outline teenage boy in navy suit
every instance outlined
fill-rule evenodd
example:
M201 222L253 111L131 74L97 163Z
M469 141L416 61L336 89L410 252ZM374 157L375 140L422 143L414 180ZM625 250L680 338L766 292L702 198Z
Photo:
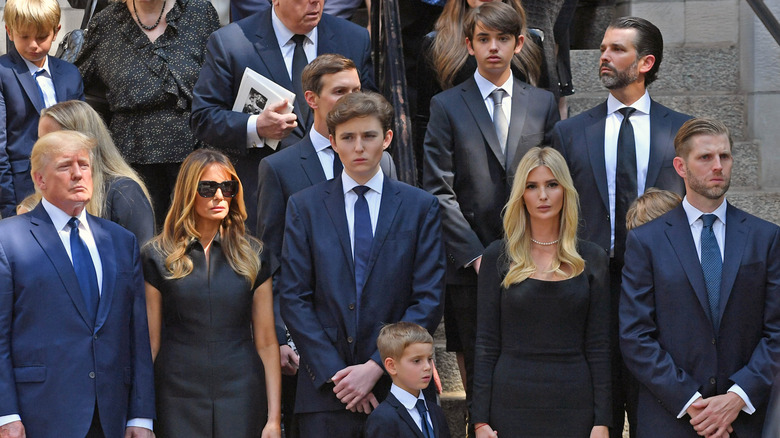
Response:
M426 399L422 390L428 387L432 377L434 348L432 336L423 328L416 324L405 322L399 322L383 327L377 339L377 346L387 373L391 376L393 383L386 399L372 412L366 423L366 436L373 438L397 438L404 437L431 438L450 438L450 433L442 409L433 401Z
M280 279L281 314L300 353L300 363L295 409L301 437L321 436L324 430L337 437L362 437L366 417L387 394L391 383L383 369L376 339L383 324L401 321L416 322L432 333L440 321L445 268L438 202L435 197L419 189L386 177L380 166L381 156L392 140L391 126L393 109L382 96L375 93L354 93L341 98L327 117L331 144L345 166L340 176L305 189L290 197L287 206Z
M3 123L0 127L0 216L7 217L15 215L15 206L35 191L30 172L30 153L37 138L39 115L41 110L58 102L75 99L84 100L82 79L78 69L71 64L47 55L60 28L60 8L57 0L7 0L3 13L8 39L12 41L16 50L0 57L0 119Z

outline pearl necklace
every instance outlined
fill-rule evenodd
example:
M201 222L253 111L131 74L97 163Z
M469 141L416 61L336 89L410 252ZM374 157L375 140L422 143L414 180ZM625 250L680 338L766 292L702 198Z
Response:
M560 239L557 239L553 241L549 242L542 242L531 238L530 240L534 243L539 245L546 246L554 245L560 241Z
M160 14L158 17L156 22L151 26L146 26L141 22L136 9L135 0L133 0L133 8L135 15L136 20L139 26L145 30L150 31L156 28L159 24L163 15L164 9L165 11L166 0L164 0Z

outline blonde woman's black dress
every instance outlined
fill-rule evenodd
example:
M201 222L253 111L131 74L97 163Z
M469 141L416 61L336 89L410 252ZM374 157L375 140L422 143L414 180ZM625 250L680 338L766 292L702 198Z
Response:
M585 272L575 277L560 281L525 280L504 289L501 284L508 268L503 241L495 241L484 253L479 278L479 298L475 372L472 418L474 423L486 422L503 437L521 438L528 437L588 437L593 425L610 425L610 395L608 258L603 249L589 242L580 241L577 249L586 262Z
M195 239L188 247L188 254L192 259L195 268L189 276L174 280L165 279L164 257L150 245L145 246L142 253L145 280L161 292L163 303L163 326L160 349L155 362L155 381L157 416L155 431L157 438L224 437L235 438L258 437L267 420L267 403L263 367L253 342L251 329L252 303L254 290L272 275L275 265L269 250L261 252L261 269L253 286L229 266L221 247L221 241L218 235L212 243L207 266L203 246Z

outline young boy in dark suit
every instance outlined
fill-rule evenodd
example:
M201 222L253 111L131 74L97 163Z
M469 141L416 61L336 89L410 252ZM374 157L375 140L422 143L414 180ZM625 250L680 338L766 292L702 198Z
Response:
M372 412L366 423L366 436L373 438L398 438L405 437L434 438L450 438L450 433L442 409L433 401L426 399L422 390L428 386L432 378L434 349L432 336L423 328L416 324L406 322L384 325L377 339L377 344L385 369L394 382L386 399Z
M0 57L0 118L4 122L0 127L0 216L7 217L15 215L15 206L34 191L29 159L33 144L38 138L37 131L40 111L58 102L73 99L84 99L82 79L76 66L47 55L60 28L60 8L57 0L7 0L3 11L6 31L16 50Z

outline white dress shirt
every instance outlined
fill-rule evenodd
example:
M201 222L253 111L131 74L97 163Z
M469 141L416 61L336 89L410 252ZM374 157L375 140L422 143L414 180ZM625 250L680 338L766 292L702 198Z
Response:
M429 425L429 430L434 431L427 402L422 391L419 391L419 395L417 397L392 383L390 391L406 409L409 414L412 418L419 429L422 431L421 421L421 417L416 408L417 401L421 399L425 402L426 410L426 420Z
M703 221L700 217L705 213L690 204L686 196L682 201L682 205L687 217L699 260L701 263L701 233L703 226ZM725 249L726 216L727 204L724 199L720 206L715 209L711 214L715 214L717 217L713 224L713 231L719 247L722 261L724 259ZM732 392L738 395L745 403L745 407L741 410L749 414L755 413L755 409L748 396L739 385L735 384L729 388L728 392ZM697 391L686 404L676 418L682 418L686 413L688 407L700 397L701 393Z
M611 94L607 98L607 114L605 130L605 163L609 201L611 229L611 254L614 249L615 229L615 206L617 155L617 145L620 127L624 117L618 110L624 107L629 106L637 110L630 116L630 122L633 128L635 140L637 167L637 197L644 193L650 154L650 112L651 100L646 90L644 95L635 102L629 105L624 105Z
M47 108L57 103L56 94L48 62L48 54L44 59L44 65L39 68L27 59L22 58L33 76L33 80L37 82L42 92L44 99L44 106ZM44 70L44 73L36 79L34 76L38 70Z
M46 198L41 198L41 204L49 216L68 255L73 264L70 242L70 236L71 228L68 223L72 216L69 215L49 202ZM79 221L79 236L83 240L89 251L95 268L99 292L102 296L102 282L103 276L102 265L99 253L87 219L87 213L85 208L77 217ZM140 418L134 418L127 421L127 427L142 427L153 431L153 424L152 419ZM0 416L0 426L16 421L22 421L20 415L16 414L10 414L12 415Z
M513 75L510 73L509 77L506 82L499 86L497 86L482 76L477 69L477 71L475 71L474 78L478 87L491 120L494 119L493 113L495 103L490 95L495 90L498 88L502 88L505 93L501 102L503 111L505 115L507 122L511 124L512 91L513 93ZM506 153L505 149L506 145L503 145L503 152Z
M295 34L284 25L277 15L274 6L271 13L272 25L285 65L288 74L292 81L292 63L295 45L292 38ZM247 122L247 148L259 148L264 146L264 139L258 135L256 126L258 115L251 115ZM309 63L317 57L318 37L317 26L304 36L306 36L302 45Z
M309 133L310 139L315 150L327 180L331 180L334 177L333 166L335 159L335 152L332 148L329 138L324 137L314 129L310 129Z
M370 188L364 195L368 204L371 221L372 230L372 234L375 234L379 214L384 177L384 173L379 169L375 175L364 185ZM356 182L348 175L345 170L341 174L345 200L345 207L352 252L354 260L354 209L358 196L352 189L360 184Z

